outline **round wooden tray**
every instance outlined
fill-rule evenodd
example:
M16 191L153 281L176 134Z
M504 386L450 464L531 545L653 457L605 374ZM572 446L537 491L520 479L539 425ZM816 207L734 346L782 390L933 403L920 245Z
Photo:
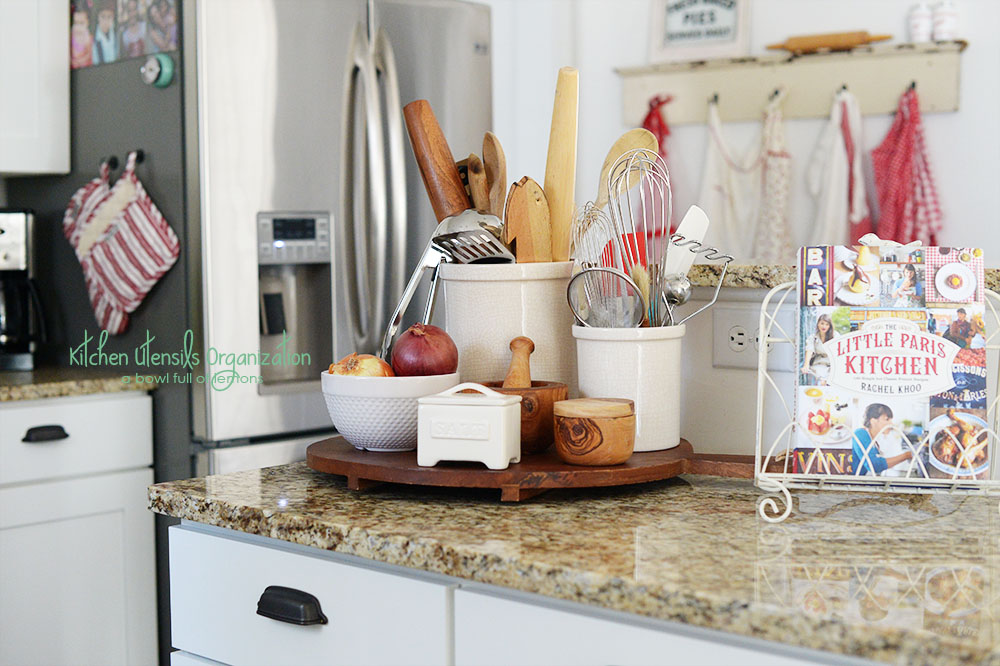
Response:
M684 473L716 474L749 478L753 475L752 458L746 460L741 456L700 456L695 454L690 443L682 439L677 447L663 451L634 453L623 465L594 467L568 465L562 462L551 449L545 453L522 457L522 461L502 470L490 470L477 463L442 463L434 467L417 466L416 451L394 452L375 452L358 450L339 436L312 443L307 449L307 465L318 472L347 476L347 486L353 490L362 490L382 482L445 487L492 488L501 490L501 501L517 502L554 488L573 488L626 485L668 479Z

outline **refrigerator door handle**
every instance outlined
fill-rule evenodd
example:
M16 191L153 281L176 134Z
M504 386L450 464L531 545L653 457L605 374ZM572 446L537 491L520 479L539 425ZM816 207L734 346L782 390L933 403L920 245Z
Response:
M386 184L381 112L376 73L365 26L358 23L352 39L345 81L344 107L342 133L343 178L341 182L341 200L344 240L339 246L348 296L347 300L356 351L373 350L377 343L378 319L385 306L385 275L373 265L384 260L386 252ZM363 89L365 152L359 151L355 139L358 132L355 126L359 82ZM354 179L360 152L363 156L362 175L362 209L367 213L360 217L356 215L357 184ZM362 315L362 302L368 305L368 312ZM369 217L374 221L370 228L366 224Z
M407 201L403 126L398 76L392 45L384 29L380 27L375 38L373 52L376 71L381 75L384 85L386 117L386 135L388 143L388 180L391 228L388 233L391 238L391 254L381 254L382 265L378 268L388 281L390 302L398 302L402 295L405 277L407 229L406 205ZM376 331L381 330L384 324L380 310Z

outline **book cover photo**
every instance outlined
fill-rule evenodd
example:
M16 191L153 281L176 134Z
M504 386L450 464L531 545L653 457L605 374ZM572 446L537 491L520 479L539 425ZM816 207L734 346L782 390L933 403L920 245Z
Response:
M795 474L935 478L984 479L989 475L989 435L987 419L983 254L981 249L940 247L809 246L799 249L799 270L794 442L791 469Z

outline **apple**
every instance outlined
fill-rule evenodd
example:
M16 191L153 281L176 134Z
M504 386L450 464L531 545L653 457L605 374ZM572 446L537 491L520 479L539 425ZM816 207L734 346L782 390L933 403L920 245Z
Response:
M395 376L391 366L383 360L373 355L352 353L328 367L330 374L341 375L377 377L390 377Z

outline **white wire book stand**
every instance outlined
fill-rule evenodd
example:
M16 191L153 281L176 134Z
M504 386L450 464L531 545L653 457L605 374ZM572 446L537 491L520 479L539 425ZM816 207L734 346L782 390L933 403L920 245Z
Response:
M801 426L796 420L792 406L768 369L768 351L773 344L796 344L795 330L785 331L777 321L778 312L797 291L797 282L786 282L771 289L762 301L759 323L762 343L759 348L756 417L755 485L770 495L759 498L757 510L766 522L780 522L789 516L793 507L791 489L821 490L825 488L871 492L972 494L1000 496L1000 464L998 460L998 401L1000 397L1000 384L989 402L986 419L987 427L981 428L971 442L944 429L926 432L919 440L913 441L895 424L885 432L895 432L912 455L908 463L897 466L903 473L899 476L863 475L871 448L864 451L856 473L831 474L820 443L815 441L805 448L797 434ZM956 449L957 464L950 476L934 469L925 462L936 440L942 440ZM765 442L765 417L768 399L780 400L787 423L772 441ZM1000 348L1000 340L995 339L1000 328L1000 294L987 289L985 295L987 311L992 315L992 331L985 341L988 354ZM1000 374L990 367L987 377L997 381ZM802 469L795 470L793 466L797 450ZM979 461L985 449L986 462L981 464L972 460Z

